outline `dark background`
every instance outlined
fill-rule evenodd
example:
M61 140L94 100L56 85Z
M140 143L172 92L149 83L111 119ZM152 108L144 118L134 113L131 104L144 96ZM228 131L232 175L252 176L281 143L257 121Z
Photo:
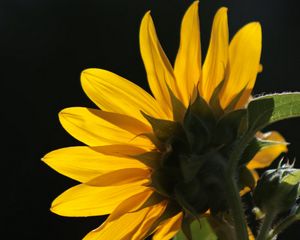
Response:
M68 218L55 215L48 210L53 199L62 192L77 183L55 172L40 161L41 157L48 152L55 149L80 144L66 133L58 122L57 114L61 109L72 106L83 106L94 107L93 103L86 97L81 88L79 78L82 69L93 67L103 68L115 72L148 89L144 70L139 53L138 40L139 23L144 13L150 9L162 44L172 63L177 50L181 17L192 1L182 0L163 1L159 0L67 0L12 0L6 1L0 0L1 112L1 136L2 140L1 151L1 198L3 202L0 212L3 222L0 229L9 235L8 239L81 239L86 233L100 224L101 218ZM250 21L260 21L263 29L263 47L262 62L265 71L258 77L255 93L269 93L300 90L300 80L299 76L300 64L299 58L300 54L299 13L296 1L262 0L230 0L226 1L210 0L202 0L200 4L202 43L204 53L207 48L212 18L219 6L229 6L229 23L231 36L243 25ZM276 129L282 132L291 144L289 155L291 159L300 155L299 119L294 119L275 124L269 129ZM295 225L279 239L293 239L300 234L300 230Z

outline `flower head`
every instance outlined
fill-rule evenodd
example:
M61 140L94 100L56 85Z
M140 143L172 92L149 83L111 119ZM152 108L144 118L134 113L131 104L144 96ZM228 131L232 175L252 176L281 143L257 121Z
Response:
M198 216L210 210L214 212L227 209L222 183L227 161L228 153L233 146L236 138L243 132L245 113L243 109L247 104L260 67L261 41L261 28L259 23L249 23L237 32L229 44L229 39L226 8L219 9L214 18L208 51L202 65L198 8L197 0L188 9L182 21L180 44L174 67L170 63L159 42L150 13L146 13L142 21L140 31L140 47L152 96L131 82L113 73L100 69L88 69L83 71L81 76L82 86L87 95L101 110L76 107L62 110L58 116L62 125L72 136L87 145L60 149L47 154L43 160L57 171L80 182L80 184L66 191L53 201L51 210L59 215L70 216L94 216L110 214L106 221L98 228L88 234L84 239L141 239L153 233L153 239L170 239L179 231L183 218L189 215ZM254 174L254 168L265 167L286 148L283 138L276 131L266 134L258 133L258 138L278 141L256 154L248 164L248 169ZM241 185L241 189L247 185Z

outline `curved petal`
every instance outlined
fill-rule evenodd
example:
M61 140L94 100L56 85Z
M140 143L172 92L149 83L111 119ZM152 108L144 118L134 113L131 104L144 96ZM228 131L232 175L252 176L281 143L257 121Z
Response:
M188 9L185 14L182 21L181 27L180 40L180 44L178 52L176 58L174 67L174 71L176 78L176 82L181 94L177 97L183 102L185 106L188 106L200 79L201 71L201 55L200 32L200 26L198 12L198 6L199 2L195 1Z
M137 183L118 186L104 187L100 187L90 186L83 184L78 185L69 189L56 198L53 202L51 207L51 211L59 215L72 217L95 216L103 215L111 213L121 202L130 197L146 190L148 188L140 185L147 183L147 180Z
M83 89L89 98L102 110L124 114L135 118L148 125L149 124L139 111L142 111L151 116L155 116L159 118L167 118L153 97L141 88L133 83L111 72L104 70L91 68L83 71L81 75L81 81Z
M159 204L149 207L144 208L138 211L130 212L121 216L119 214L117 210L112 213L109 217L100 227L89 233L85 236L84 240L103 240L112 239L116 240L131 239L143 239L143 233L140 233L139 236L135 237L139 231L140 228L147 222L151 221L156 220L165 209L165 203L159 203ZM133 204L137 204L139 203L134 201ZM127 204L132 205L130 202ZM116 214L118 217L113 216Z
M153 21L151 17L150 12L147 12L143 18L141 23L140 30L140 49L142 57L145 67L150 88L154 96L170 120L172 117L172 108L170 96L168 86L173 92L177 97L177 92L172 67L163 50L161 46L157 37Z
M223 88L220 93L220 101L223 108L229 105L236 95L246 88L247 89L252 89L254 85L256 78L260 62L260 58L262 45L262 38L261 27L259 23L255 22L246 25L241 29L237 33L232 40L229 47L229 57L226 76Z
M150 170L148 169L136 168L129 168L125 169L121 169L103 174L96 177L90 180L86 183L87 185L103 187L108 186L115 186L127 184L136 182L141 181L145 179L150 179Z
M255 155L253 159L249 162L247 166L249 169L264 168L270 165L281 153L286 152L287 152L287 144L284 139L282 135L275 131L274 131L263 134L261 137L265 140L277 141L278 143L279 144L269 146L269 147L264 148Z
M167 201L163 201L159 203L150 207L151 210L148 213L145 219L141 224L137 230L134 234L132 238L132 240L137 240L144 239L149 232L149 230L156 221L164 212L167 206Z
M42 160L53 169L62 174L80 182L87 182L99 176L104 174L122 169L140 168L145 170L148 168L139 161L128 157L112 156L101 153L105 147L95 147L93 148L85 146L79 146L77 147L69 147L55 150L45 155ZM115 147L121 151L122 151L122 147ZM140 154L140 151L136 151L135 154ZM109 149L105 150L109 152Z
M225 74L225 69L227 64L228 58L229 32L228 31L227 8L223 7L219 9L214 18L208 51L203 65L201 82L199 84L199 91L201 95L208 103L216 87L224 80Z
M81 107L73 107L62 110L59 114L59 118L62 125L72 136L86 144L90 146L97 146L115 144L126 144L133 145L144 148L148 149L152 149L153 145L150 140L140 135L138 135L144 133L144 128L140 128L139 124L135 125L137 120L133 121L129 117L120 115L114 121L116 122L110 122L109 119L105 118L101 110L90 109Z
M180 231L183 214L182 212L181 212L176 215L168 219L161 223L157 229L157 230L153 236L152 240L167 240L172 239L179 230Z

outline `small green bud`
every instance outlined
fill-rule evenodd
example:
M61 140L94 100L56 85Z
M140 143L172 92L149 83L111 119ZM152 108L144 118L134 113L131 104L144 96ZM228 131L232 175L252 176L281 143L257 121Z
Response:
M280 163L278 169L272 169L265 172L261 177L254 192L254 200L257 206L264 212L276 211L278 214L291 209L295 205L297 200L299 196L300 174L300 170L293 168L293 163L292 165L288 164L282 165L282 167Z

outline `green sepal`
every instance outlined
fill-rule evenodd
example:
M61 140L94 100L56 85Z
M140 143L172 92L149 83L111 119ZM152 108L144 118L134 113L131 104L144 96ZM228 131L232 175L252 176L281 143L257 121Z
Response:
M210 139L212 136L212 134L205 122L205 121L189 109L188 109L185 116L184 121L184 126L183 124L186 134L187 138L193 152L201 152L204 146L208 144Z
M163 201L164 199L165 201L165 197L161 196L159 193L155 192L153 192L151 196L146 200L147 201L143 203L142 206L141 206L137 209L134 211L138 211L143 209L149 207L153 206Z
M182 129L180 123L172 121L161 119L157 119L150 116L142 112L143 115L148 121L151 125L154 133L158 140L164 143L173 135L177 135L176 133Z
M247 109L248 109L249 128L250 134L254 134L268 125L275 122L286 119L294 117L300 117L300 93L285 93L279 94L267 95L262 97L254 98L249 104Z
M235 140L247 130L247 124L248 126L247 117L247 110L245 109L240 109L225 114L218 122L214 133L213 144L218 146L219 145L226 145L233 142Z
M203 98L198 95L197 96L194 102L189 106L189 110L203 121L208 128L210 130L214 128L215 127L216 119L213 110L209 105Z
M235 109L235 107L239 101L243 94L246 88L246 87L242 89L233 99L225 109L224 111L227 112L231 111Z
M290 185L298 185L298 193L297 198L299 198L300 196L300 169L298 169L289 174L283 177L282 182L286 183Z
M169 87L167 85L171 101L173 111L173 117L174 121L182 122L183 118L184 120L184 114L185 116L186 109L182 102L177 98Z
M254 189L256 184L256 182L253 175L249 169L245 166L241 166L239 169L239 182L241 186L241 190L242 189L245 187L249 187L250 189Z
M288 143L275 141L269 140L263 140L259 138L255 137L250 142L243 153L243 154L239 163L239 165L247 164L247 163L251 161L258 152L269 147L273 147L272 146L285 143L285 144L289 144Z
M156 151L149 151L151 152L147 152L137 155L131 155L129 156L141 162L147 166L153 169L157 169L159 166L160 165L161 153Z
M219 95L222 88L224 84L224 80L219 83L219 84L215 89L209 102L209 104L212 108L214 110L214 114L218 117L223 115L224 114L224 110L222 109L221 104L219 99Z

